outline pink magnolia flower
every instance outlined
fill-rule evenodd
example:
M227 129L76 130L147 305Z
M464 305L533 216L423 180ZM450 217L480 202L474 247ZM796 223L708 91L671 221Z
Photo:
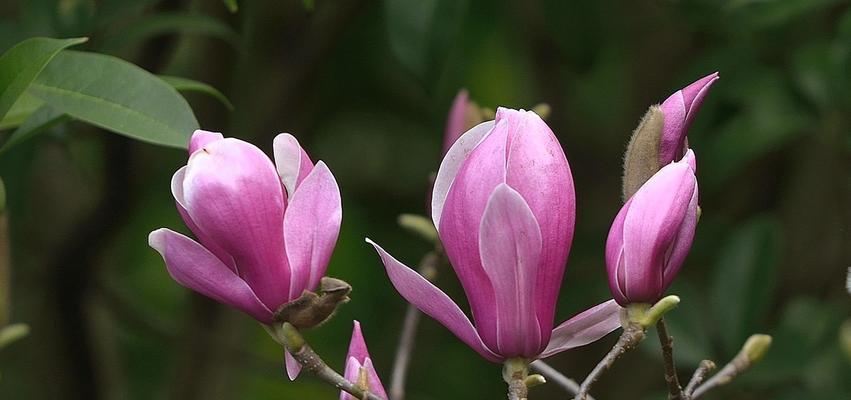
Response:
M692 150L688 150L681 161L669 164L652 176L623 206L612 224L606 244L606 262L610 288L615 299L623 306L632 303L654 303L659 300L675 278L689 251L694 237L698 216L698 189L695 173L695 158Z
M535 112L499 108L495 120L479 124L460 137L445 156L435 181L432 204L432 217L448 257L467 295L475 325L446 294L368 239L379 253L393 284L402 296L426 314L442 323L460 339L486 359L497 362L516 357L531 359L544 357L594 341L619 327L619 308L613 300L599 305L552 329L556 302L574 230L575 200L572 178L567 160L555 136L543 120Z
M470 107L469 92L465 89L461 89L454 99L448 114L444 136L444 140L442 153L446 154L458 138L471 127L471 122L468 116L468 108Z
M324 274L339 233L342 214L340 192L334 177L322 161L314 165L293 136L282 133L273 140L275 164L259 149L250 143L216 133L197 130L190 139L188 163L174 174L171 185L178 212L198 241L163 227L150 233L148 243L162 255L169 273L181 285L242 311L264 324L274 322L274 313L283 305L300 297L304 291L314 290ZM288 370L292 378L297 372L298 364L287 354Z
M660 106L662 112L664 116L663 129L659 146L659 165L663 166L681 158L684 154L687 147L686 138L688 129L711 86L720 77L716 72L702 78L669 96Z
M387 395L373 365L358 321L354 321L354 326L349 347L344 375L345 378L359 386L363 389L381 398L386 399ZM347 392L341 391L340 400L359 400Z

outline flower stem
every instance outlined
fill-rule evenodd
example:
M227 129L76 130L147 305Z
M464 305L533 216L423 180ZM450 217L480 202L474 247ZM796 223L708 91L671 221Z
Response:
M673 356L673 339L670 335L664 317L661 317L656 324L658 336L661 346L665 370L665 378L668 388L669 393L668 400L684 400L685 398L677 374L675 363Z
M646 336L643 328L639 325L634 323L629 323L625 328L617 342L585 379L580 386L579 392L574 399L577 400L588 400L591 386L598 380L600 376L610 368L618 358L628 351L634 349Z
M771 336L762 334L755 334L750 336L738 354L716 374L704 383L696 388L691 396L691 400L698 398L707 392L715 388L726 384L749 368L763 357L770 347L772 340Z
M327 365L321 358L307 343L297 328L286 322L282 324L280 331L280 338L286 349L302 366L307 371L329 384L354 396L359 399L370 400L384 400L376 395L362 389L342 376Z
M692 377L684 390L685 396L689 399L693 398L693 394L695 390L704 380L709 372L715 369L716 367L715 363L710 360L702 360L695 371Z
M508 400L528 400L528 389L526 381L528 376L529 364L527 360L520 358L513 358L505 361L503 369L503 378L508 385Z

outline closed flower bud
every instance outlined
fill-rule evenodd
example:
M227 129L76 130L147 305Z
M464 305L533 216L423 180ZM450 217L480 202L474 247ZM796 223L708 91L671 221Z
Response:
M654 303L661 298L677 274L689 251L694 237L698 215L698 187L694 172L694 154L690 149L682 160L665 166L650 178L623 206L612 224L606 246L606 262L610 288L614 297L620 305L625 306L632 303Z
M374 394L380 398L387 399L387 395L383 386L374 367L367 348L362 332L360 323L354 320L354 325L347 357L344 373L344 377L364 391ZM345 391L341 391L340 400L359 400Z

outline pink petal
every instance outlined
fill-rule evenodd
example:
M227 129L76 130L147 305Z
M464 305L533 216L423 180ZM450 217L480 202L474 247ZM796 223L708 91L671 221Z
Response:
M536 286L537 315L545 343L552 328L556 303L573 237L575 220L575 197L573 181L569 165L561 146L552 131L538 115L530 111L520 111L501 108L497 110L497 121L508 120L510 129L508 139L510 145L508 154L506 183L521 195L534 215L540 228L542 240L541 257Z
M354 357L347 357L346 362L345 368L343 376L348 380L353 383L358 384L360 369L364 366ZM341 390L340 393L340 400L360 400L350 394L346 392Z
M284 212L284 196L279 178L272 163L264 153L249 143L231 138L225 138L208 144L191 156L186 170L183 188L184 205L193 222L234 259L241 275L263 302L272 310L289 301L290 273L284 250L283 226Z
M687 130L696 115L697 111L701 105L710 88L720 77L717 71L698 80L682 89L684 102L687 106L687 113L685 125Z
M369 387L369 391L374 394L383 399L387 399L387 395L382 383L379 378L372 361L371 362L371 358L367 357L364 363L363 368L365 368L367 372L367 379Z
M633 196L624 221L623 237L624 243L625 293L631 302L655 302L664 290L663 269L668 250L676 237L685 218L696 188L696 181L690 167L685 163L673 163L664 167L646 182Z
M222 303L226 304L245 312L262 323L270 323L273 318L272 313L258 298L249 286L215 256L201 245L185 236L167 229L159 229L150 233L148 241L150 246L159 252L165 261L168 271L175 281L186 287Z
M503 359L486 347L475 328L467 317L460 309L457 304L453 301L442 291L416 272L398 261L370 239L366 239L378 252L384 264L389 277L394 286L401 296L420 310L445 326L462 341L489 361L498 362Z
M171 181L171 188L173 196L176 201L176 207L181 217L186 225L198 239L202 245L214 254L233 271L239 274L232 256L231 256L208 235L202 231L195 223L189 215L184 206L185 202L183 198L183 184L185 176L186 165L176 171Z
M288 378L293 381L299 376L302 369L301 364L286 350L284 350L285 361L285 365Z
M369 356L368 350L364 339L359 321L356 320L352 322L354 326L347 355L350 357L354 357L358 362L363 363Z
M697 214L698 204L698 188L696 181L692 197L687 207L686 214L672 245L671 245L668 258L665 263L665 268L663 272L663 290L667 289L677 275L691 248L695 234L698 220Z
M306 178L313 168L313 164L305 151L300 145L295 137L289 134L284 133L276 136L273 141L273 149L276 168L279 176L286 189L288 197L292 197L298 186Z
M598 340L621 326L620 319L620 308L614 300L609 300L584 311L561 324L553 330L552 337L549 344L539 358L545 358L563 351L588 344Z
M605 259L609 284L612 295L619 304L625 306L631 302L626 298L625 290L626 285L624 272L623 253L624 249L623 230L624 222L632 200L631 198L621 208L612 224L607 238Z
M494 289L497 308L497 342L487 344L503 357L514 357L521 356L532 358L541 351L541 333L536 312L536 297L542 295L536 292L536 282L541 252L541 232L532 211L519 193L505 184L500 184L493 192L485 209L480 228L479 246L483 268L488 275Z
M284 218L284 232L287 254L292 275L290 298L296 298L305 290L311 290L315 288L324 274L333 251L340 229L342 214L340 191L336 181L324 162L320 161L299 186L291 199Z
M384 388L371 361L361 329L361 325L358 321L354 321L354 326L348 353L347 363L344 376L351 381L357 383L359 376L359 372L360 368L365 368L367 375L368 390L382 398L387 398ZM341 399L344 398L341 394Z
M215 141L223 139L223 135L220 133L201 130L195 130L190 138L189 149L189 155L202 148L207 144Z
M453 100L448 116L444 136L444 140L442 154L446 154L459 137L467 130L467 110L469 103L469 92L465 89L461 89Z
M470 154L486 135L490 132L494 125L494 121L488 121L480 124L469 130L456 141L445 155L443 159L434 183L432 199L432 217L435 225L439 230L440 222L440 218L447 195L458 172L464 162Z
M659 158L660 165L664 166L678 159L683 153L685 140L687 132L712 84L719 78L716 72L698 80L673 94L660 105L664 115L663 132L660 139Z

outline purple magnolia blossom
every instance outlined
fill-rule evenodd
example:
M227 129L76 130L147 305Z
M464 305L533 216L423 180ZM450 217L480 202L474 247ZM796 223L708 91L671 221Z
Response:
M354 321L354 326L348 351L344 376L348 380L380 398L387 399L387 395L383 386L374 368L358 321ZM340 400L359 400L345 391L341 391Z
M274 313L283 305L316 288L325 272L338 235L342 216L340 192L334 177L322 161L314 165L292 135L280 134L274 140L274 163L255 145L233 138L223 138L222 134L198 130L190 139L188 163L174 174L171 185L178 212L198 241L163 227L150 233L148 243L162 255L169 273L181 285L242 311L264 324L274 322ZM291 378L298 374L298 364L287 353L287 365Z
M720 77L716 72L702 78L673 94L664 101L660 107L664 117L663 129L659 145L659 165L663 166L681 158L684 154L687 147L686 138L688 129L711 86Z
M499 108L495 120L477 125L459 138L445 156L435 182L432 203L432 217L448 257L467 295L475 325L445 293L370 241L379 253L393 284L402 296L422 311L443 324L465 343L487 359L496 362L515 357L540 358L595 341L619 327L619 308L612 299L582 313L553 329L555 307L574 230L575 200L573 181L567 160L554 134L535 112Z
M606 262L610 288L615 299L622 306L632 303L654 303L659 300L676 276L690 249L694 237L698 216L698 187L695 175L695 158L692 150L688 150L682 160L666 165L648 180L623 206L612 224L606 244Z

